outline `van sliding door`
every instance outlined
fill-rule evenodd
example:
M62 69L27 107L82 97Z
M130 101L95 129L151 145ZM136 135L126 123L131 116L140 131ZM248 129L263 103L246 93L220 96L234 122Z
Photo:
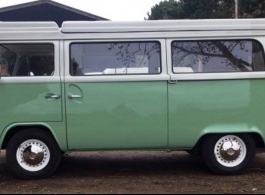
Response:
M165 41L131 41L123 41L73 42L69 41L65 42L65 48L69 48L69 52L66 51L66 61L68 61L65 72L66 76L65 81L68 136L69 149L74 150L83 150L129 149L166 148L168 143L167 120L167 82L169 79L166 69L166 57L165 53L160 51L165 51Z

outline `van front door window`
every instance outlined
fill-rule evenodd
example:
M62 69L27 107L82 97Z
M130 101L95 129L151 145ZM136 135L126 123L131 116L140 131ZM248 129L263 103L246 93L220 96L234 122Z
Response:
M0 44L0 54L1 76L6 77L21 77L42 76L52 76L55 67L54 60L54 44Z

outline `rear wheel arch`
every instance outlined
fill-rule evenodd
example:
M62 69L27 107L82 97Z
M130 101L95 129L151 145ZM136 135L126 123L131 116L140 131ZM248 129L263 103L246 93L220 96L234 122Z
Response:
M224 135L222 136L229 135L242 135L242 134L250 136L253 138L256 145L256 148L265 149L265 143L263 137L258 133L208 133L210 134L206 134L201 137L200 138L196 144L192 149L192 153L197 154L201 154L202 150L202 147L205 140L209 137L215 135Z
M210 169L217 174L222 175L231 175L240 174L246 171L251 165L255 157L256 149L256 144L254 138L249 134L216 134L206 137L203 143L202 152L205 162Z

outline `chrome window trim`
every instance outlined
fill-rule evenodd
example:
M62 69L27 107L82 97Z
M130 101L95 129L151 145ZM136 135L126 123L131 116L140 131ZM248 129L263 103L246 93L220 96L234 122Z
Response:
M65 78L65 82L68 83L74 83L72 82L81 83L85 83L108 82L133 82L152 81L166 81L170 80L170 76L166 74L162 74L160 75L130 75L108 76L86 77L88 76L84 77L83 76L79 77L66 76Z
M176 39L167 39L167 49L168 69L168 74L170 75L170 79L172 80L181 81L189 80L193 81L200 80L229 80L250 79L264 79L265 77L265 71L263 72L238 72L234 73L230 72L226 73L183 73L179 74L173 72L172 51L171 45L173 41L179 41L177 40L186 41L190 41L194 40L199 41L214 40L212 39L200 39L196 38L182 39L174 38ZM260 42L260 43L264 48L265 42L265 38L261 37L251 37L247 36L249 37L237 37L236 39L233 37L221 37L213 39L215 40L224 40L222 39L230 40L228 39L234 40L251 39Z
M165 39L117 39L108 39L106 40L68 40L64 42L65 54L65 69L64 73L65 77L65 80L67 83L72 82L77 82L81 83L90 82L130 82L137 81L135 82L146 81L167 81L171 78L168 74L167 66L166 49L166 43ZM145 41L149 41L147 42L155 41L160 42L161 46L161 62L162 70L161 74L154 75L147 75L149 74L143 75L118 75L90 76L71 76L70 73L70 45L79 42L86 43L113 42L143 42Z
M0 81L0 85L3 84L8 84L6 83L15 84L26 84L43 83L43 84L50 83L60 83L61 81L59 76L53 76L49 77L17 77L1 77Z
M61 82L60 77L60 60L59 55L60 57L60 52L59 47L60 49L60 44L59 40L57 41L48 40L46 41L0 41L0 44L53 44L54 46L54 53L55 71L53 76L40 76L16 77L1 77L0 82L0 84L11 83L15 84L16 83L59 83Z

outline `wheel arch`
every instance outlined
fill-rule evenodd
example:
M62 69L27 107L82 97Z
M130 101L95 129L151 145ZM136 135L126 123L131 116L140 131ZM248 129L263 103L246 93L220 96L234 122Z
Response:
M260 149L265 149L265 143L263 137L260 133L254 132L246 132L238 133L240 132L235 132L233 133L209 133L202 135L196 144L193 148L192 151L196 154L200 154L201 152L202 146L204 142L204 140L210 136L215 135L238 135L243 134L252 136L253 139L255 143L257 148Z
M1 136L0 143L2 144L0 145L2 150L6 149L8 144L13 137L18 133L24 130L32 128L39 129L43 130L49 133L54 139L60 148L60 145L58 140L56 136L52 130L52 128L45 124L41 123L37 124L15 124L11 125L5 129ZM62 151L62 148L61 149Z

